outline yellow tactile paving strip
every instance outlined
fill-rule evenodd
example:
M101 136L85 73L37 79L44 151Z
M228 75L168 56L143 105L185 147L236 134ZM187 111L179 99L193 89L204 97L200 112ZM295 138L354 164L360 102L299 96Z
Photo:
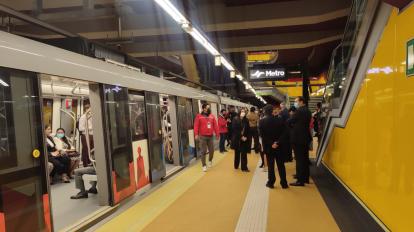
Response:
M231 151L226 157L203 178L201 179L157 218L146 227L144 231L151 232L166 231L189 232L195 231L200 232L207 231L222 232L234 231L236 227L252 178L258 159L258 155L249 155L249 163L250 173L244 173L239 170L237 171L233 169L233 154Z
M189 226L188 230L182 229L179 231L200 231L199 225L195 219L200 220L204 216L203 223L207 217L212 217L206 213L210 210L203 210L203 207L213 207L218 205L224 200L223 195L230 192L241 202L231 201L237 203L238 211L230 209L228 211L234 211L233 219L235 227L247 191L250 184L252 173L247 174L239 172L233 171L232 165L233 159L232 151L225 155L220 154L216 152L214 160L214 166L206 173L202 172L199 162L195 165L185 170L172 180L132 207L127 210L123 213L102 226L96 231L141 231L145 228L146 231L173 231L173 228L178 228L190 222L193 227ZM256 164L258 159L254 158L249 165L252 169ZM153 227L161 222L166 228L157 229ZM226 220L220 224L226 225L230 222ZM233 189L227 192L226 188ZM225 215L230 213L223 212ZM212 221L218 220L213 218Z
M303 231L310 232L331 232L340 231L335 221L320 194L315 184L311 184L304 187L291 187L286 190L281 189L280 186L270 191L270 195L268 213L267 231L299 232ZM292 174L295 172L295 167L294 163L287 163L287 170L288 182L293 182ZM278 184L279 179L277 181Z

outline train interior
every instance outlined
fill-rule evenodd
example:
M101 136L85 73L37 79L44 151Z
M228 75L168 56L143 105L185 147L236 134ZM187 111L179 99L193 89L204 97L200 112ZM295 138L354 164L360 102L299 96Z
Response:
M43 124L51 128L51 136L56 144L59 142L59 136L63 131L70 148L66 145L61 149L66 150L59 155L70 157L70 162L68 180L64 181L61 173L53 172L54 167L50 167L51 161L49 157L49 173L52 173L49 177L52 213L55 230L60 230L93 213L101 208L98 198L99 190L97 194L88 194L88 198L78 199L71 199L71 197L76 195L79 191L75 185L74 172L76 169L88 166L85 162L91 162L90 166L95 168L95 161L93 155L93 134L90 126L82 128L79 124L80 119L83 115L90 117L88 109L90 105L89 100L89 84L88 82L48 75L41 74L41 84L43 103ZM92 185L93 181L96 181L96 173L82 176L87 191ZM84 135L88 135L89 139L81 140L87 137ZM86 157L81 155L86 152Z

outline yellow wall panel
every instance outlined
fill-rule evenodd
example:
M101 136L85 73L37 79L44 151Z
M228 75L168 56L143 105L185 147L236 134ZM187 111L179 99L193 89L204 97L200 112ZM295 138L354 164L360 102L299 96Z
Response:
M412 214L414 207L414 176L410 169L414 169L414 142L413 138L414 126L414 77L408 78L405 74L406 42L414 37L414 5L399 14L394 11L383 33L370 68L389 68L393 71L389 73L384 72L367 74L348 122L344 129L335 128L325 155L324 162L377 216L391 231L413 231L414 225Z

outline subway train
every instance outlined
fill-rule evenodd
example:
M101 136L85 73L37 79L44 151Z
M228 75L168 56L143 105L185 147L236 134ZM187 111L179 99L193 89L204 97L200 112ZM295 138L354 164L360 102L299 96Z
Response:
M54 231L71 229L76 224L102 214L138 192L146 190L189 165L191 161L197 158L197 148L193 130L193 119L200 110L202 102L210 102L212 113L217 116L220 109L230 107L251 107L251 105L146 74L136 69L126 67L81 55L5 32L0 33L0 231ZM56 139L58 129L63 131L71 152L70 165L73 170L90 165L94 172L81 176L87 190L91 182L96 184L97 193L89 194L84 199L71 199L77 192L74 179L65 179L57 173L49 175L56 168L51 161L46 150L48 138Z

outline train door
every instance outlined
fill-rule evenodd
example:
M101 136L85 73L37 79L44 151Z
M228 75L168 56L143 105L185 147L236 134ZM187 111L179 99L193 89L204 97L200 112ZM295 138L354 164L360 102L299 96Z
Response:
M110 85L102 85L104 100L103 109L105 113L106 135L106 143L109 155L110 155L112 191L112 201L115 205L122 200L136 192L136 185L131 142L130 120L128 92L127 88Z
M20 71L9 69L0 69L0 231L52 231L51 218L49 204L49 199L46 169L46 162L43 141L40 93L37 75L33 73Z
M200 105L200 101L195 99L192 99L192 110L193 116L192 121L194 122L195 117L200 113L200 109L201 109ZM199 154L199 144L197 140L196 141L194 136L193 136L195 147L194 156L196 157L198 157L202 154ZM194 129L193 132L194 134Z
M144 96L144 92L129 91L129 103L130 115L131 135L132 141L133 161L135 169L135 178L138 191L150 183L149 174L150 169L149 164L148 137Z
M178 97L177 111L179 138L179 142L180 152L183 158L184 165L188 165L190 161L194 156L191 156L191 153L194 148L194 136L193 132L191 133L193 130L192 108L191 101L183 97ZM191 141L190 137L193 137Z
M166 176L166 171L162 149L163 142L162 139L161 112L160 102L158 93L150 92L145 92L146 112L147 117L148 133L149 151L150 159L149 157L150 165L150 176L151 182L157 181Z

